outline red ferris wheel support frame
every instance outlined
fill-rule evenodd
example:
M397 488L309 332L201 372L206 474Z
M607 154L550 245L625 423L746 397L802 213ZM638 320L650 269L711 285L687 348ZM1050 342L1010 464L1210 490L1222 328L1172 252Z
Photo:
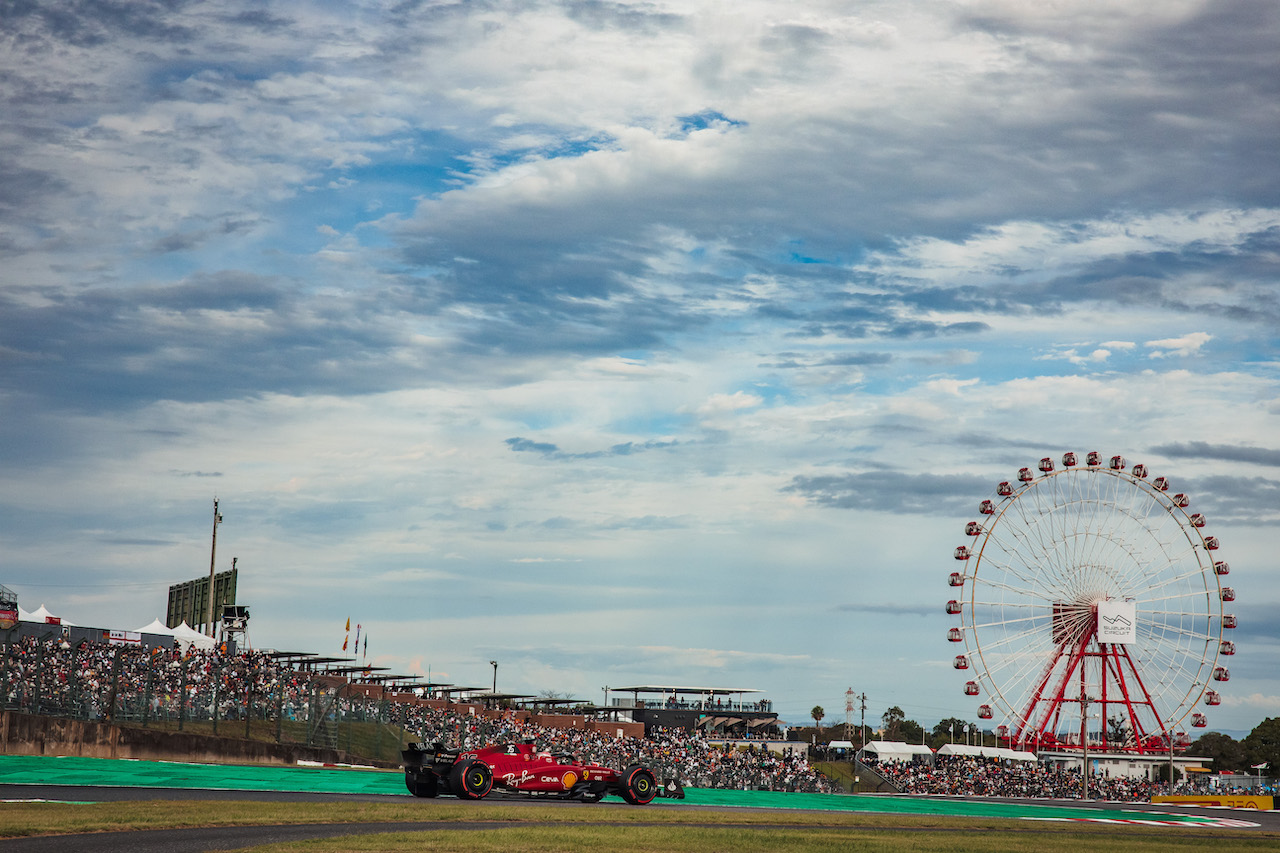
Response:
M1123 644L1097 642L1096 605L1086 626L1076 638L1066 637L1059 642L1055 654L1046 664L1029 701L1008 736L1010 743L1047 748L1083 746L1057 735L1064 711L1074 706L1074 716L1079 717L1091 703L1102 706L1101 749L1143 754L1167 751L1173 733L1168 731L1134 662ZM1128 723L1129 735L1123 743L1110 743L1108 708L1123 708L1122 718ZM1098 675L1096 698L1088 695L1090 669ZM1143 723L1141 709L1147 709L1154 724L1150 729Z

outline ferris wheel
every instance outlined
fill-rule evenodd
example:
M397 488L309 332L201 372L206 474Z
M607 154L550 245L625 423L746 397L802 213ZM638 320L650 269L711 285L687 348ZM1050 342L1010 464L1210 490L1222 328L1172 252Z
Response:
M1205 515L1189 511L1189 497L1172 491L1167 477L1148 478L1147 466L1089 452L1081 465L1075 453L1065 453L1058 469L1051 458L1041 459L1037 471L1022 467L1015 482L1000 482L994 500L983 500L978 507L981 518L964 526L969 543L956 548L953 555L964 566L948 579L955 595L945 609L961 623L949 629L948 640L964 647L953 666L970 674L963 691L979 700L978 718L1004 721L996 730L1008 744L1042 748L1079 747L1082 736L1110 751L1163 752L1190 742L1179 726L1205 727L1208 718L1195 706L1220 704L1220 694L1213 687L1231 677L1222 659L1236 652L1229 635L1237 620L1223 606L1235 599L1235 591L1222 583L1230 567L1216 558L1218 538L1205 534Z

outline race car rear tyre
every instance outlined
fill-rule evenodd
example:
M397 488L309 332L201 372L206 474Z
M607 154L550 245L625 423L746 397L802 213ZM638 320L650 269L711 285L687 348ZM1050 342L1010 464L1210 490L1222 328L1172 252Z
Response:
M651 771L639 765L631 765L620 774L620 794L628 804L639 805L648 804L656 797L658 790L656 779Z
M458 797L465 799L479 800L485 797L492 788L493 779L491 769L483 762L476 760L469 760L455 765L451 772L450 777L451 786Z
M434 773L428 772L417 774L407 772L405 779L407 789L414 797L435 798L439 792L438 787L438 779Z

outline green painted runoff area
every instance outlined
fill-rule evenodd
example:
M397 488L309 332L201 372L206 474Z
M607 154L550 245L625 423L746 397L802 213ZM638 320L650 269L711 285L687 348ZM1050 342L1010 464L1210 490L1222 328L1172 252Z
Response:
M408 795L401 772L365 768L222 765L74 757L0 756L0 784L176 788L233 791L273 791ZM1019 804L899 796L811 794L713 789L687 789L684 801L656 799L654 805L683 805L755 808L769 808L899 814L1064 820L1119 818L1128 821L1176 821L1194 824L1206 819L1195 816L1135 811L1107 812L1083 807Z

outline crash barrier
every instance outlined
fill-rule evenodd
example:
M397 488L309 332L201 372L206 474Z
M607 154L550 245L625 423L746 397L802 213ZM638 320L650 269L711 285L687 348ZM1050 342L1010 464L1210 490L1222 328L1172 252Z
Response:
M1274 797L1270 796L1248 795L1238 795L1227 792L1198 795L1173 795L1153 796L1150 800L1154 803L1168 803L1199 806L1215 806L1241 809L1264 810L1274 810Z

